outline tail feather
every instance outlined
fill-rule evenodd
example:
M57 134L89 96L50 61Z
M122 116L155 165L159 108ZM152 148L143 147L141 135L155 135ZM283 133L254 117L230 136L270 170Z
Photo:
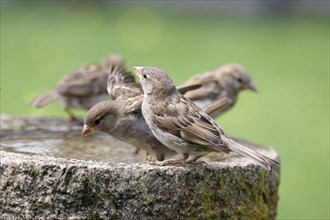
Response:
M58 92L55 90L54 90L47 92L47 93L40 96L31 101L30 105L36 108L42 108L58 100L59 100L60 96Z
M235 141L228 138L226 138L226 141L228 145L229 149L237 153L252 159L260 165L267 170L271 170L271 166L274 165L279 165L279 162L274 160L255 151L236 142Z

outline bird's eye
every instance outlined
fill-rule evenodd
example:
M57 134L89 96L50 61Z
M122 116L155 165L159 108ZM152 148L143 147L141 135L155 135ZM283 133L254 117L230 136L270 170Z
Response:
M100 119L99 118L94 121L95 125L101 124L100 123Z
M147 74L143 74L143 78L146 79L148 78L148 75Z
M238 78L237 81L241 83L243 82L242 78Z

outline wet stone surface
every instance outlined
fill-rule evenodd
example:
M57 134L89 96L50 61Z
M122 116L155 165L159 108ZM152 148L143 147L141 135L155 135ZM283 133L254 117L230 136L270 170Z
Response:
M0 144L0 219L105 219L207 219L211 218L270 219L275 218L278 199L279 167L269 172L254 164L248 159L234 155L230 155L224 158L219 154L212 154L204 160L209 162L205 165L163 166L165 167L151 165L146 162L144 151L137 155L133 154L133 148L106 135L101 134L93 138L80 139L81 126L76 125L69 128L62 119L1 116ZM277 153L273 150L242 142L273 158L278 158Z
M88 160L92 160L112 162L124 162L128 161L133 162L141 162L145 161L145 152L142 152L137 155L133 153L134 149L133 147L118 140L106 134L100 133L87 138L81 138L81 132L83 127L82 124L76 123L70 126L62 119L39 118L19 117L13 118L9 116L1 116L0 121L1 124L0 133L1 140L0 145L0 150L25 154L30 155L41 155L72 159Z

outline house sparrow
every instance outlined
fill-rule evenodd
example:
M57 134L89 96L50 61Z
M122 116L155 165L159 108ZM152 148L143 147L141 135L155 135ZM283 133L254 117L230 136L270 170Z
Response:
M148 154L155 156L158 161L162 161L166 158L170 157L176 154L176 152L168 148L159 142L153 135L145 121L141 111L132 111L134 112L127 111L127 103L123 98L115 101L111 100L98 103L89 110L84 121L84 127L82 132L82 136L85 137L92 135L95 131L99 131L107 133L117 139L139 148L146 150Z
M86 137L91 135L96 131L104 132L122 141L130 144L136 147L146 150L148 154L155 155L157 160L161 161L176 154L176 152L166 147L155 138L145 121L141 111L141 107L143 99L143 93L141 85L135 82L133 76L123 68L119 66L113 66L110 71L108 82L108 91L113 100L101 102L92 107L87 114L84 121L84 127L81 136ZM225 99L213 104L209 109L211 111L221 107L227 103ZM192 85L187 87L183 87L178 91L184 93L192 89L198 88L199 86Z
M45 94L38 97L31 102L30 105L36 108L42 108L58 100L62 102L64 106L64 110L68 113L70 121L77 119L74 115L71 110L72 108L83 109L88 110L97 103L101 101L108 100L109 96L107 92L107 85L108 73L110 66L114 65L119 66L123 66L124 61L122 57L114 54L111 54L100 63L96 64L91 64L83 66L77 70L66 76L60 81L55 89L50 91Z
M279 164L278 162L246 147L232 140L217 124L213 119L187 98L178 92L173 82L168 75L163 72L159 69L154 67L134 67L135 72L140 78L141 85L144 92L144 96L142 106L142 113L146 122L154 135L159 141L169 148L183 154L183 159L169 160L162 162L161 165L171 164L186 163L196 164L201 162L196 160L210 152L221 152L228 153L232 151L252 159L266 169L270 170L272 164ZM189 161L188 158L191 155L192 157Z
M248 89L256 92L257 90L249 74L241 65L237 64L227 64L212 72L208 72L198 75L194 76L189 80L182 85L186 86L192 84L203 84L200 88L186 93L185 97L191 100L197 105L202 108L206 107L212 103L216 100L223 98L227 98L231 100L231 104L226 106L227 107L222 108L210 115L211 117L215 118L217 117L234 106L237 100L239 92L245 89Z

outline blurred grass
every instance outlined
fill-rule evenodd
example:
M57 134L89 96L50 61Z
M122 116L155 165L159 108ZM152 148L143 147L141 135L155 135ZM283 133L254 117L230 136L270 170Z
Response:
M239 62L248 69L258 87L259 94L243 92L237 105L233 110L217 120L229 134L273 147L278 151L281 157L281 180L278 219L329 219L329 22L328 18L295 17L233 18L211 15L171 14L136 5L130 8L100 7L94 5L62 4L52 7L25 4L20 8L9 5L1 8L1 114L26 115L46 115L66 117L58 103L41 110L30 109L28 102L37 95L52 89L60 78L82 64L100 60L110 52L123 54L127 59L127 67L148 65L157 66L169 73L178 85L191 75L206 70L212 70L225 63L232 62Z

